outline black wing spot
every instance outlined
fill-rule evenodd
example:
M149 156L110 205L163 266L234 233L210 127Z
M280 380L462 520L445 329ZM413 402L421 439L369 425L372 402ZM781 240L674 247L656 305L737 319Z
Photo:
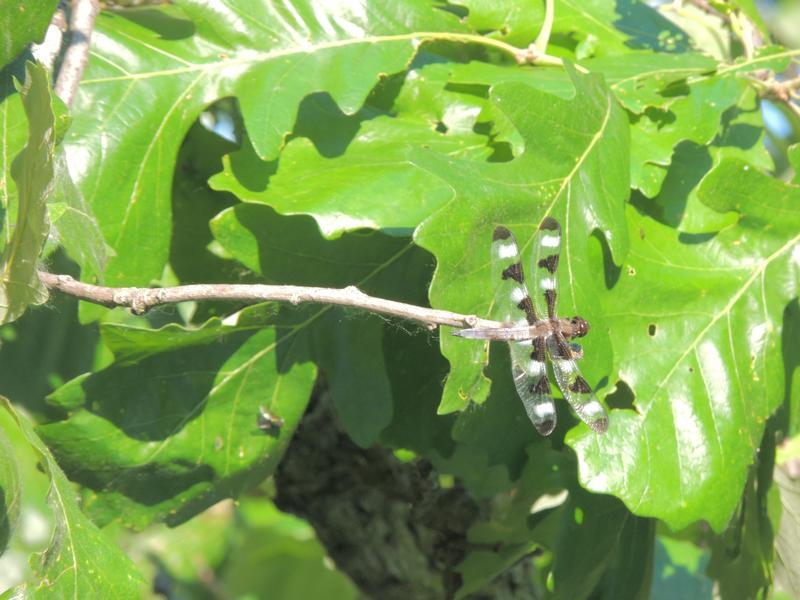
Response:
M529 389L530 393L537 394L548 395L551 393L551 389L549 381L547 377L540 377L539 380L532 384Z
M572 352L568 342L565 341L561 335L555 337L557 356L553 358L568 359L572 359Z
M541 268L545 268L549 273L555 273L558 267L559 259L559 254L553 254L539 260L537 266Z
M656 325L654 324L650 324L648 328L648 333L651 337L654 336L655 336L657 329Z
M569 390L573 392L585 394L587 393L591 393L591 388L583 377L579 375L575 380L569 387Z
M499 226L495 228L493 234L492 241L506 240L512 236L510 230L503 226Z
M604 416L588 424L592 430L599 434L603 434L607 432L609 424L608 417Z
M555 428L556 423L555 419L549 419L536 424L535 425L538 433L543 436L548 436L552 433Z
M532 325L537 322L536 314L530 296L525 296L521 302L516 307L525 312L528 323Z
M521 263L518 262L511 265L505 269L502 273L502 279L512 279L518 283L522 284L524 281L524 276L522 267Z

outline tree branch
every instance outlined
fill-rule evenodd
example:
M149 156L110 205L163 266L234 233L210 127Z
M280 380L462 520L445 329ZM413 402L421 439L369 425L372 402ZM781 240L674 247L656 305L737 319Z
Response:
M54 13L42 43L32 45L32 53L34 57L49 70L52 70L56 59L61 49L64 33L67 29L67 25L64 7L64 3L61 2Z
M94 27L95 20L100 8L98 0L73 0L70 24L70 42L63 59L55 85L55 92L68 107L72 105L84 70L88 62L91 35Z
M354 286L341 289L282 285L200 284L158 288L115 288L93 285L78 281L70 276L39 272L40 279L47 288L73 296L79 299L109 307L125 306L130 308L134 314L142 314L154 306L189 301L232 301L255 302L273 301L288 302L294 305L307 302L348 306L419 322L431 329L441 325L456 327L502 327L501 323L468 315L413 305L367 295Z

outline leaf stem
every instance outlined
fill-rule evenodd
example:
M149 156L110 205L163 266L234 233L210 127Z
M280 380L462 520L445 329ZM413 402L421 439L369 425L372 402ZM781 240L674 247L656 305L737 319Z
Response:
M339 289L285 285L201 284L156 288L136 288L132 287L116 288L94 285L78 281L67 275L39 272L40 281L50 290L58 291L89 302L109 307L129 307L134 314L143 314L154 306L189 301L233 301L256 302L272 301L287 302L296 305L307 302L348 306L419 322L432 330L441 325L456 327L502 327L501 323L468 315L413 305L367 295L354 286Z
M545 13L542 27L536 39L533 44L538 51L542 54L546 53L547 48L552 30L552 28L554 17L554 0L545 0Z
M479 35L448 32L414 32L393 36L388 36L392 39L403 39L442 40L461 43L471 43L493 47L513 57L517 63L544 66L563 66L563 62L560 58L546 54L533 44L527 48L520 48L495 39Z

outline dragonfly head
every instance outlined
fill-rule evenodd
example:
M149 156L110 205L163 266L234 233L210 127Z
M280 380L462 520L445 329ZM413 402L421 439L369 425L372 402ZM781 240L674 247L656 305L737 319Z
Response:
M586 320L579 316L572 317L570 320L574 328L574 337L584 337L588 332L590 328L589 324Z

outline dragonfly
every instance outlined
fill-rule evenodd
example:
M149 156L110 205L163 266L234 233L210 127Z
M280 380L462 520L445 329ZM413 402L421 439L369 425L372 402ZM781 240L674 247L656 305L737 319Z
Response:
M581 420L597 433L605 433L608 428L608 415L579 369L576 361L584 356L579 344L569 341L586 336L589 330L589 323L580 316L560 319L557 315L557 275L562 237L560 223L549 215L541 223L537 232L531 265L534 276L536 293L532 298L527 287L515 237L509 229L503 226L495 227L491 247L492 276L495 287L494 316L503 323L502 327L487 327L456 330L454 334L463 338L503 341L509 343L513 378L516 390L534 427L543 436L550 435L556 426L557 414L547 370L548 359L558 386L564 397Z

